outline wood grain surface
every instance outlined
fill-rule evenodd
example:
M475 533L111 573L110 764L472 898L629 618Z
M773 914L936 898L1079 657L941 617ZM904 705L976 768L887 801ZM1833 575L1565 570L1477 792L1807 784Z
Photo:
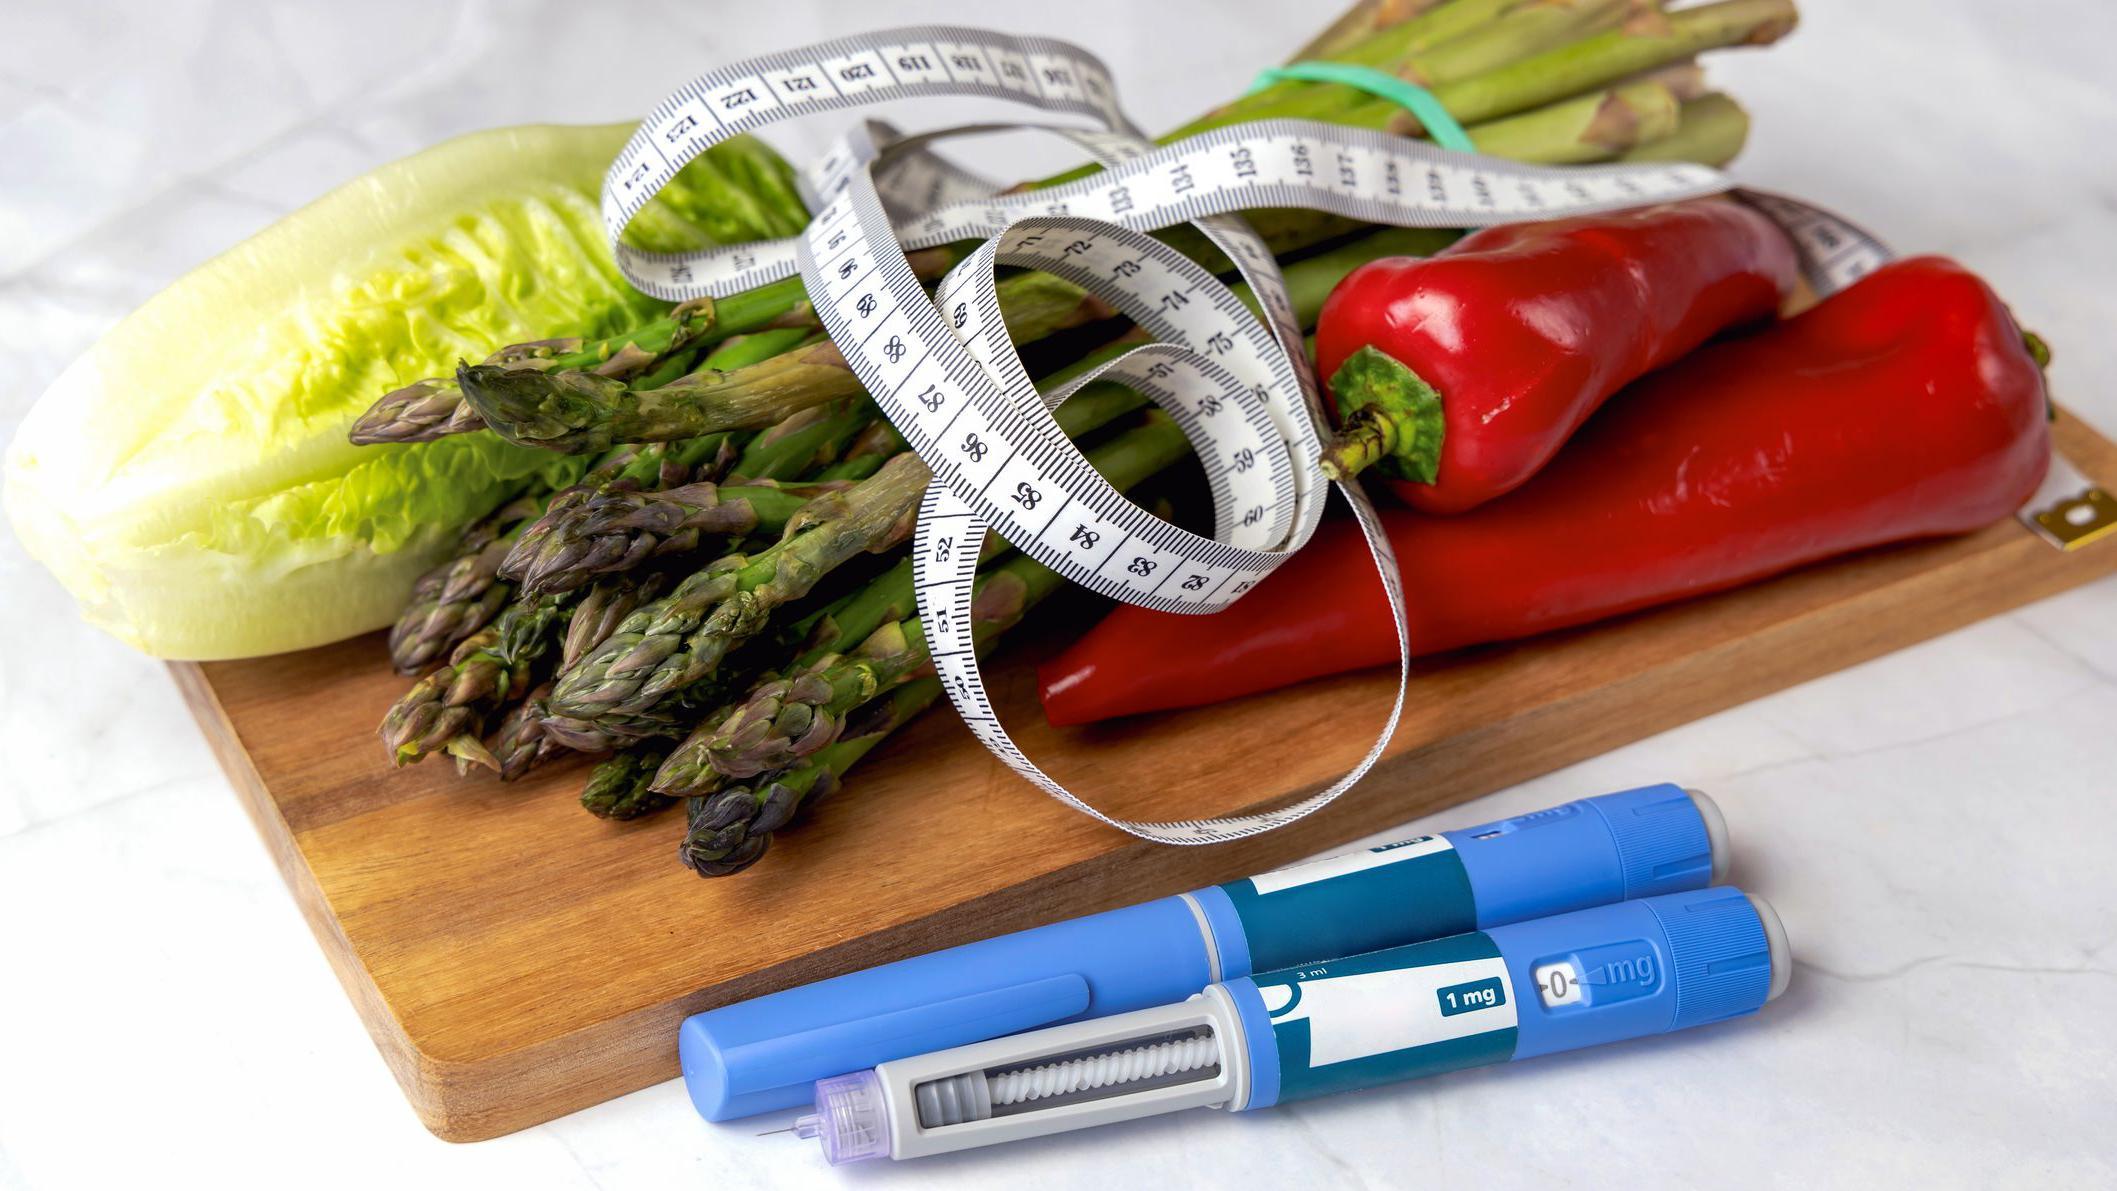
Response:
M518 785L458 776L442 761L393 772L373 728L406 683L389 672L379 635L297 654L172 669L369 1030L420 1116L441 1137L465 1141L506 1133L677 1075L676 1025L691 1012L898 957L1223 880L1315 852L2117 571L2117 542L2061 554L2010 521L1966 537L1871 552L1744 589L1579 631L1422 662L1389 756L1366 782L1328 810L1282 831L1215 848L1167 848L1137 842L1048 800L993 760L945 709L925 716L859 769L845 790L741 876L700 881L677 863L678 813L620 825L590 818L574 803L586 764L557 765ZM1028 667L1016 660L989 674L997 707L1024 748L1059 778L1122 816L1175 818L1262 808L1325 784L1364 751L1388 706L1391 675L1355 675L1148 721L1060 732L1042 723ZM2065 417L2054 428L2063 452L2105 487L2117 487L2117 447Z

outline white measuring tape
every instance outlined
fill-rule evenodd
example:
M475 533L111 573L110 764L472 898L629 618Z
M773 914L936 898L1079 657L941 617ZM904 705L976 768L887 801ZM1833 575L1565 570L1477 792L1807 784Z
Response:
M1682 163L1543 168L1448 151L1396 136L1299 120L1231 125L1158 149L1123 116L1106 66L1068 43L952 27L917 27L848 38L741 62L697 77L657 106L620 153L604 180L602 214L620 267L639 289L670 301L728 295L800 272L821 321L879 407L935 474L920 512L914 553L921 618L939 675L966 724L1013 769L1068 805L1137 836L1175 845L1220 842L1273 829L1320 809L1360 779L1382 755L1403 705L1411 655L1397 563L1372 507L1357 484L1338 486L1366 535L1391 606L1401 652L1398 692L1389 720L1362 761L1346 777L1286 808L1235 818L1152 823L1115 819L1075 797L1020 753L994 715L973 651L971 601L980 545L989 531L1080 585L1121 601L1175 612L1206 613L1227 606L1308 541L1324 511L1319 394L1274 257L1236 212L1267 207L1305 207L1382 225L1468 227L1603 211L1726 192L1734 185L1714 169ZM643 252L619 241L626 223L687 161L734 134L817 112L932 95L996 98L1094 122L1090 128L1037 126L1070 138L1106 167L1087 179L1011 195L926 151L931 140L997 125L903 138L874 121L855 128L805 177L818 213L802 237L674 255ZM1049 414L1078 385L1101 377L1131 385L1166 409L1187 432L1213 486L1217 531L1204 538L1154 517L1103 480ZM993 269L1002 265L1039 269L1082 285L1145 328L1154 341L1051 393L1039 393L1014 350L1000 315ZM1812 285L1828 294L1890 258L1880 241L1839 217L1787 198L1744 193L1793 235ZM1192 222L1232 260L1265 314L1260 321L1210 272L1144 232ZM906 260L906 250L968 240L986 242L928 295Z

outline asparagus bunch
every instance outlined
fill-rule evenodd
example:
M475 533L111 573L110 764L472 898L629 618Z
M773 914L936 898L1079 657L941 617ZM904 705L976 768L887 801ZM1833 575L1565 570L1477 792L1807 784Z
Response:
M587 631L614 605L615 590L597 601L589 620L569 620L569 601L558 594L579 584L562 584L550 591L521 590L516 580L549 549L565 549L576 509L651 485L711 484L735 458L733 435L718 433L687 440L612 450L575 485L554 492L546 487L527 493L471 528L454 557L422 578L391 636L392 656L401 672L420 673L446 652L447 664L418 681L386 714L380 732L395 765L411 764L438 750L513 778L548 756L558 744L541 729L547 709L540 702L534 717L518 710L505 717L488 748L479 738L487 717L518 699L551 642L563 635L575 651L592 648L609 629L588 640ZM769 333L730 340L710 358L738 362L774 350Z
M755 436L735 465L738 475L755 480L779 480L810 476L834 462L874 427L880 416L864 395L802 410Z
M835 740L847 716L881 692L920 673L931 660L922 620L912 611L916 604L913 571L907 559L831 610L829 640L860 639L857 646L845 654L815 643L798 654L779 677L767 677L721 717L705 722L669 754L653 784L659 792L696 797L714 791L728 778L748 778L790 765ZM1063 584L1058 574L1026 555L1011 555L983 569L976 580L971 610L973 641L983 649ZM1167 468L1190 451L1182 431L1163 412L1153 411L1134 429L1089 452L1088 459L1115 487L1130 488ZM1006 552L1003 542L988 538L986 562Z
M714 723L703 725L666 757L650 786L656 793L688 795L687 835L679 855L701 875L722 875L745 867L763 853L772 832L789 820L805 799L835 787L835 778L916 710L931 702L931 658L921 618L909 615L876 627L852 653L811 656L784 677L759 682L744 701ZM979 574L971 611L973 641L982 652L1064 583L1057 573L1025 555L1012 554ZM1089 452L1089 459L1114 486L1128 490L1180 460L1190 449L1182 430L1156 410L1136 428ZM909 575L892 572L876 580L882 606L910 602ZM905 688L922 688L900 697Z
M568 509L599 495L631 489L649 481L672 484L712 478L730 461L730 435L718 433L683 442L621 448L607 454L577 484L555 491L546 484L537 484L466 530L452 555L416 581L410 602L391 629L388 645L393 662L400 674L420 674L493 619L515 594L514 582L554 532L549 519L563 518Z
M547 514L522 532L503 569L532 598L576 589L600 575L625 573L650 558L693 551L703 537L786 531L798 517L872 536L859 547L849 537L828 551L825 540L783 541L753 559L739 554L719 561L646 609L630 608L611 629L614 596L637 594L636 585L615 586L574 614L573 626L591 626L593 633L571 632L560 679L546 706L547 738L592 751L647 737L680 734L718 693L710 686L671 704L669 695L697 686L768 619L771 608L804 594L821 575L858 553L889 549L906 529L926 474L908 455L888 486L880 474L842 495L882 503L866 521L843 521L844 508L815 500L825 489L701 483L658 489L639 486L643 475L671 476L670 468L699 455L717 440L710 434L663 445L648 444L600 469L592 481L560 494ZM385 724L384 737L401 763L440 748L468 752L461 739L523 683L498 683L495 675L521 673L517 659L473 651L443 679L415 688ZM1299 316L1311 320L1334 281L1365 260L1405 250L1428 250L1445 241L1439 233L1392 229L1288 267L1287 275ZM1086 434L1141 405L1137 393L1107 382L1082 388L1058 413L1068 434ZM903 444L868 408L870 460ZM1125 340L1093 353L1049 380L1058 384L1131 346ZM799 434L770 432L753 440L742 459L758 460ZM593 658L584 642L589 637L611 641ZM541 609L525 621L547 624Z

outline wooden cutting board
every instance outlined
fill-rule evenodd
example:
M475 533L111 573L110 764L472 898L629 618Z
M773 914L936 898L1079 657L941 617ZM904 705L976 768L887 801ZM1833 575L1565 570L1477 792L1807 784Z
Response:
M439 761L392 772L373 728L406 683L389 673L379 635L302 653L247 661L173 666L177 680L385 1058L420 1116L438 1136L463 1141L503 1134L677 1075L676 1026L688 1013L894 958L1240 876L1342 843L2117 571L2117 541L2060 553L2010 520L1968 537L1872 552L1739 591L1579 631L1422 663L1388 759L1336 806L1279 832L1220 847L1180 849L1142 844L1057 805L1002 768L945 709L926 716L859 769L847 789L743 875L705 882L676 863L677 813L623 826L592 819L574 804L586 764L558 765L516 786L457 776ZM1028 666L1016 660L991 674L995 702L1028 754L1118 815L1165 818L1231 813L1282 802L1332 779L1363 752L1389 706L1389 674L1355 675L1141 723L1058 732L1041 722ZM2117 447L2067 417L2054 428L2062 451L2107 489L2117 491Z

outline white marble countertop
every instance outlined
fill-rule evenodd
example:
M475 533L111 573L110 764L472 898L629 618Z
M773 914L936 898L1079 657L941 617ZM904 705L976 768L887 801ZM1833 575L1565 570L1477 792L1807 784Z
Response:
M838 1183L1182 1185L1733 1186L2111 1186L2117 1174L2117 582L2107 581L1621 750L1431 819L1448 827L1663 777L1710 789L1733 824L1737 881L1780 907L1800 960L1790 995L1760 1016L1707 1030L1233 1118L1202 1112L894 1169L831 1172L807 1145L698 1121L674 1081L497 1141L454 1147L428 1136L402 1100L161 668L77 623L60 589L0 533L0 1187L68 1188L197 1181L223 1186L742 1187ZM524 121L624 119L694 70L749 52L942 15L914 2L600 6L437 0L281 5L35 0L10 8L0 56L0 433L10 433L44 383L103 328L179 273L344 178L460 130ZM2117 116L2107 65L2117 11L2090 1L1806 0L1808 26L1769 54L1717 56L1713 69L1759 118L1742 177L1838 206L1908 248L1952 253L1982 271L2057 348L2057 392L2108 435L2117 425L2117 159L2104 150ZM1002 28L1070 34L1108 56L1143 124L1170 124L1298 42L1333 5L1083 0L1057 11L1023 0L995 0L981 20Z

